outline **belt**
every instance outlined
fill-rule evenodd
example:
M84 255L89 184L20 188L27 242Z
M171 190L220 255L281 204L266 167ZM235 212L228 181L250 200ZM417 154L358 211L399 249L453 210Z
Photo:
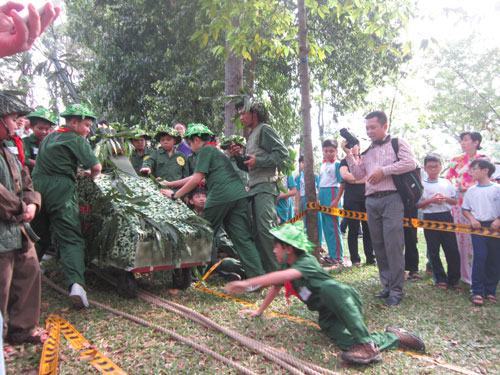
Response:
M370 194L366 197L377 198L379 198L387 196L398 192L396 190L392 190L390 191L381 191Z

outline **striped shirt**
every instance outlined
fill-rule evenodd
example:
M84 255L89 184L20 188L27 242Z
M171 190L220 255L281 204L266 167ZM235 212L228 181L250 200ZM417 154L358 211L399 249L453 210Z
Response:
M404 140L399 138L399 162L390 141L390 134L384 140L382 144L377 144L373 143L357 162L352 155L346 155L346 161L353 176L357 179L361 179L365 177L369 177L377 168L382 168L384 176L376 185L366 181L365 194L367 196L377 192L388 191L397 191L391 175L397 175L405 173L415 169L417 165L413 154L408 143Z

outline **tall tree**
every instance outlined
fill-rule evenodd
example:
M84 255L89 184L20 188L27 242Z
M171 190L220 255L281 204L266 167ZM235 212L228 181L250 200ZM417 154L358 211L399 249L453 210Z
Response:
M311 130L311 120L310 111L311 107L310 98L310 90L309 67L308 61L309 57L309 48L307 38L307 18L304 0L298 0L298 21L299 31L298 35L299 47L299 71L301 99L301 109L303 124L304 164L305 162L304 174L306 194L306 198L307 202L316 202L316 192L314 172L313 167L314 163ZM318 245L318 238L317 215L315 211L307 211L307 231L309 239L314 243ZM319 256L319 248L316 255Z
M446 47L434 46L433 50L431 71L435 71L435 76L429 81L437 92L430 103L431 119L435 126L441 127L454 136L463 131L480 131L488 138L498 142L500 138L500 84L498 80L500 76L500 48L494 48L484 51L477 51L469 46L474 46L475 38L471 37Z

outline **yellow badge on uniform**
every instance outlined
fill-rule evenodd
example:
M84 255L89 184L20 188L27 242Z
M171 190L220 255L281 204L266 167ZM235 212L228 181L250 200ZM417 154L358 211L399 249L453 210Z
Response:
M150 155L146 155L145 157L144 155L143 161L145 161L151 158Z
M178 156L176 160L179 166L183 167L185 164L185 159L183 157L179 156Z

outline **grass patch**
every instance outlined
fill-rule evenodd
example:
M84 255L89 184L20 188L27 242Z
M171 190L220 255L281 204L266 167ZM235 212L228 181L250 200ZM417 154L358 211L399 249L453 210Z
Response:
M469 300L468 290L464 284L464 292L443 291L433 287L431 278L427 276L422 281L405 283L405 300L397 307L387 308L374 295L380 288L377 269L374 265L333 272L333 277L357 288L363 297L366 321L371 331L383 330L388 324L401 326L416 332L425 339L429 356L475 372L493 374L500 373L499 307L488 303L481 307L473 307ZM130 374L163 374L182 373L205 374L227 374L236 372L221 363L165 336L96 308L83 311L74 311L66 298L44 285L42 297L42 322L49 313L58 313L68 320L90 341L122 368ZM343 373L448 374L452 371L412 357L399 351L383 352L383 362L369 367L343 367L338 355L340 351L319 330L283 319L269 318L252 319L238 315L242 307L236 303L206 294L192 288L172 298L163 287L164 277L141 280L147 289L161 296L185 305L209 317L215 321L275 347L285 350L298 357ZM180 334L197 340L258 373L265 374L278 374L286 372L258 355L243 348L230 339L216 332L210 331L184 318L136 300L127 300L119 297L112 287L90 275L88 279L89 297L174 330ZM8 374L36 373L42 348L22 344L16 348L20 354L7 362ZM63 339L60 363L60 374L95 373L87 361L80 361ZM284 297L276 300L269 309L315 321L318 316L293 297L288 305ZM419 236L420 269L425 267L425 240ZM258 303L262 301L265 293L250 293L242 298ZM61 276L51 266L50 277L61 281ZM223 283L214 278L210 282L212 287L219 289Z

